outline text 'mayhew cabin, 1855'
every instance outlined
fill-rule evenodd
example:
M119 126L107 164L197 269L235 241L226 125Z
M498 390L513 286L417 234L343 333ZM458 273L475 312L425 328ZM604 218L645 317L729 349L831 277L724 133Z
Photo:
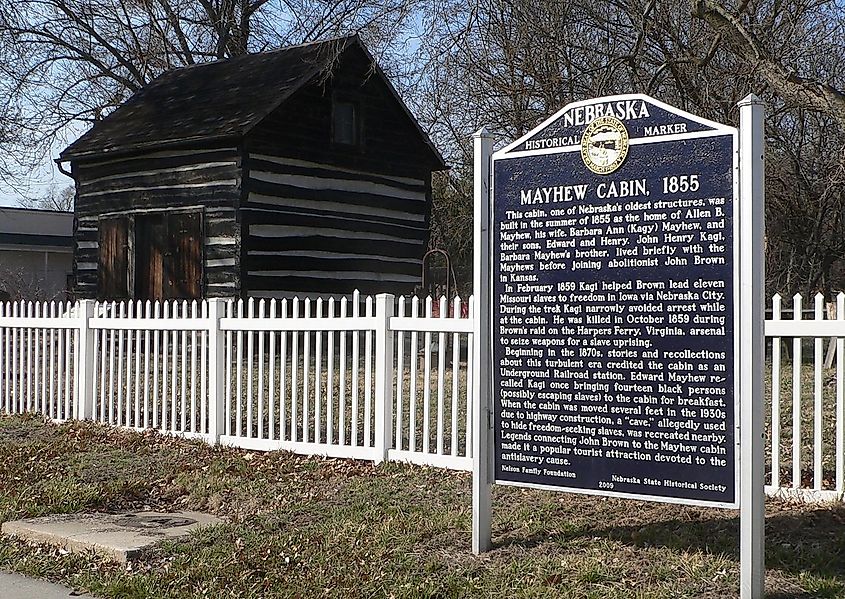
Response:
M427 246L431 199L431 172L444 169L445 163L356 35L178 69L158 77L64 151L59 160L69 162L76 185L74 276L77 297L111 299L189 299L203 297L284 296L298 294L347 294L352 291L410 293L420 281L421 259Z

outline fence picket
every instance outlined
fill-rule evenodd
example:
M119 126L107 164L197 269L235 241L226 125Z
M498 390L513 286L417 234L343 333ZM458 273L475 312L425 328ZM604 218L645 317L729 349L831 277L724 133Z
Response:
M32 386L32 381L30 374L33 364L33 328L27 328L26 345L26 353L27 367L22 376L25 376L25 385L26 409L27 413L32 411L32 401L33 397ZM34 307L31 301L26 304L26 316L31 318L34 314Z
M322 376L322 339L323 335L321 331L315 330L315 370L314 391L315 395L314 414L314 427L315 431L314 438L314 442L318 444L322 442L322 408L321 404ZM323 305L323 299L317 297L315 317L318 319L322 317Z
M268 440L275 440L275 423L276 403L275 399L276 391L275 377L276 355L276 338L277 334L274 330L269 333L269 371L268 375L269 379L268 384ZM277 316L277 310L276 299L272 298L269 303L270 318L274 320Z
M346 445L346 374L347 370L346 361L346 330L340 331L339 380L338 405L339 417L339 445L343 446ZM347 318L348 303L346 297L342 297L340 304L340 318Z
M302 329L303 342L302 395L302 441L306 443L310 442L310 368L311 336L308 330ZM305 298L304 303L304 318L311 318L311 302L310 298Z
M397 352L396 383L396 425L394 447L398 450L403 450L403 401L404 379L404 331L400 330L397 333ZM397 313L399 317L406 317L406 302L404 296L400 296L398 302L398 308Z
M62 394L63 356L62 329L50 329L54 333L51 351L53 358L53 367L50 372L50 376L53 383L53 392L46 399L41 392L42 412L47 418L58 419L59 415L58 407L60 403ZM41 360L43 365L43 350L39 352L38 346L43 344L43 337L46 331L45 329L40 329L40 344L38 331L36 331L36 363ZM53 301L51 305L51 320L57 320L62 314L62 303ZM38 381L36 376L35 382L37 390Z
M845 491L845 339L840 335L836 340L836 392L835 471L836 491L841 497ZM841 321L845 320L845 293L840 292L837 296L837 319Z
M9 404L9 394L8 390L7 377L11 372L9 367L8 358L9 353L8 338L8 330L4 327L0 327L0 365L4 366L3 370L0 374L0 400L6 412L10 413ZM8 314L5 302L0 301L0 318L5 318Z
M151 330L145 330L143 347L144 357L144 382L143 415L143 426L146 430L150 425L150 346ZM144 310L143 317L149 320L153 308L151 300L147 300L144 304Z
M247 330L247 357L246 380L247 391L246 394L246 437L250 439L253 435L253 393L254 389L253 382L254 333L254 330ZM247 303L247 318L252 320L255 316L254 312L255 306L254 298L250 297Z
M352 396L351 401L351 445L354 447L358 445L358 385L359 363L359 351L360 333L356 330L352 330L352 353L351 392ZM360 315L360 301L359 292L356 290L353 295L352 313L354 319Z
M372 355L373 347L373 333L369 328L365 332L365 361L364 368L365 378L364 389L365 393L364 412L364 446L370 446L373 442L371 434L371 420L374 412L372 403L373 401L372 385L373 381L373 359ZM366 311L365 312L366 317L371 317L374 315L373 296L367 296L365 302Z
M417 400L417 386L418 350L419 334L415 329L411 334L410 361L411 365L409 393L409 451L416 452L417 420L417 412L416 408ZM411 304L411 317L419 317L419 297L413 296Z
M474 367L473 363L474 359L472 348L473 348L473 333L469 332L467 336L467 356L466 371L467 375L466 390L466 401L465 399L466 410L465 456L469 457L472 456L472 432L473 414L472 397L474 381L473 377ZM468 319L473 323L475 316L475 311L474 296L468 297Z
M438 343L437 352L438 356L437 391L437 400L436 431L437 439L436 443L438 455L443 455L444 451L444 425L445 413L444 415L445 375L446 337L445 332L442 331L438 333ZM439 302L439 318L444 319L447 315L447 302L445 296L441 296Z
M264 420L264 393L265 389L264 378L264 362L265 342L264 340L265 332L258 332L258 387L257 410L257 438L261 440L264 436L263 434ZM258 318L265 319L265 299L261 298L258 303Z
M98 410L95 409L95 414L99 412L99 421L103 423L107 422L106 418L107 370L107 355L108 331L105 329L100 330L98 350L100 359L99 364L98 378L95 374L95 380L99 381L98 392L99 390L99 399ZM100 317L104 317L108 315L108 303L102 302L95 306L95 311ZM149 360L149 353L147 353L145 359ZM149 386L145 380L145 389ZM147 426L146 417L145 418L145 427Z
M153 368L153 376L152 419L152 427L157 429L159 426L158 418L159 398L160 347L161 331L157 330L153 332L153 356L152 360ZM153 308L153 319L161 319L161 301L155 300Z
M459 419L458 414L459 392L460 358L460 340L459 335L456 331L452 336L452 394L451 399L452 403L450 452L452 456L457 456L459 443L458 436L458 423ZM452 316L455 320L460 318L461 302L460 297L456 296L453 300L453 310Z
M115 423L119 426L126 423L122 421L124 413L124 388L128 389L128 381L124 384L124 353L125 331L121 329L118 336L117 377L116 375L117 385L117 397L116 406ZM118 313L118 317L122 320L126 318L126 304L120 301ZM167 317L167 311L165 311L165 317Z
M17 413L21 411L18 409L20 398L18 391L18 384L19 380L23 375L23 364L20 360L19 355L18 336L21 329L17 327L13 329L12 340L12 359L15 367L20 362L19 370L16 372L12 371L12 406L11 413ZM22 315L19 312L19 302L15 302L12 309L14 318Z
M287 432L287 366L287 339L288 335L286 331L280 331L280 380L279 384L280 422L280 433L279 438L282 442L289 438ZM281 318L285 320L288 316L288 308L287 299L283 299L281 306Z
M815 338L814 343L814 470L814 490L821 490L823 477L822 468L822 451L823 447L822 440L823 410L822 379L823 351L821 338ZM815 297L814 314L816 322L824 318L823 306L824 296L819 292Z
M426 331L424 337L424 375L423 398L423 453L430 453L430 408L431 394L430 390L431 382L431 348L432 336L431 332ZM425 301L425 318L429 319L432 318L433 309L431 296L428 296Z
M225 401L224 416L225 424L224 429L225 435L232 436L232 429L231 425L232 417L232 385L233 337L232 331L226 331L225 336L225 363L226 372L224 381L225 391ZM225 316L232 319L234 305L232 300L226 301Z
M141 354L140 343L141 333L138 329L133 332L133 351L135 358L133 377L134 383L134 389L133 400L131 404L134 412L134 425L136 428L140 427L140 396ZM130 311L129 318L135 317L139 318L143 315L142 308L142 302L138 301L136 304L130 304L130 308L134 305L135 309L134 315ZM175 367L173 368L174 378L177 371ZM129 409L129 403L126 408Z
M198 333L200 342L199 370L200 384L200 406L199 423L198 428L200 433L208 434L212 431L209 430L208 397L208 373L212 368L209 363L209 335L207 330L203 330ZM209 318L209 306L207 300L203 300L200 304L199 309L199 316L204 319Z
M335 340L334 331L330 330L327 334L327 374L326 397L326 441L329 445L334 443L334 419L335 415L334 408L334 362L335 358L334 345ZM328 301L328 316L332 318L336 316L335 307L335 301L334 297L330 297Z
M59 330L51 328L49 332L49 336L50 340L47 348L49 355L49 369L48 376L50 381L48 394L41 393L42 408L41 410L42 414L49 417L53 417L55 413L53 408L58 400L60 393L60 387L61 379L57 377L58 372L60 365L59 343L60 339L59 334ZM49 307L49 316L53 321L60 315L60 307L55 301L51 301ZM40 357L37 351L35 357L36 361L43 360L43 352L40 352ZM38 330L36 328L35 343L38 344ZM42 340L44 335L47 331L44 329L40 329ZM36 376L34 388L37 389L38 380ZM43 312L47 316L46 303ZM41 364L43 368L47 364ZM36 398L36 405L38 402L38 398Z
M183 329L181 333L180 348L181 352L180 367L180 430L182 432L188 431L188 392L187 388L188 374L188 331ZM180 316L183 320L188 314L188 304L187 300L183 300L180 309Z
M191 330L190 364L190 431L194 434L197 430L197 385L196 381L197 377L196 369L197 365L197 336L198 334L196 330ZM190 305L190 317L194 319L199 318L197 301L193 300Z
M48 350L47 337L48 333L47 329L35 328L33 331L35 337L33 350L34 354L33 382L34 404L44 415L49 416L48 407L49 404L46 391L46 386L47 358L46 351L41 350ZM36 302L34 306L34 314L35 318L42 318L42 302ZM43 316L48 317L48 306L45 301L43 304L44 311ZM42 359L44 363L42 368Z
M793 397L792 414L793 418L792 447L792 486L795 490L801 487L801 446L802 442L801 435L801 394L802 338L796 336L793 340L793 379L792 383ZM793 297L793 320L800 321L802 316L802 310L801 305L802 299L799 293Z
M780 487L780 397L781 375L781 337L772 337L772 352L771 403L771 458L772 462L771 477L771 486ZM781 317L781 303L782 299L779 294L775 294L772 299L772 319L779 321Z
M298 383L299 363L299 336L297 331L291 331L291 353L291 424L291 441L296 442L298 435L298 423L297 419L298 413L298 407L297 405L299 397ZM299 317L299 297L294 297L292 304L292 318L295 319Z
M171 418L168 426L168 418L172 404L170 396L171 391L170 384L172 373L169 369L171 362L171 354L170 349L171 343L170 334L165 330L162 334L162 342L161 355L162 368L161 413L161 422L160 426L163 431L173 430L173 422ZM166 322L171 319L171 311L172 302L167 300L162 303L162 317Z
M242 435L243 409L243 397L242 393L243 387L242 381L243 347L243 331L238 330L237 335L236 346L237 350L236 355L236 413L235 417L236 425L236 430L235 435L239 437ZM237 299L237 318L243 318L243 299Z
M170 336L170 342L171 346L170 351L171 370L170 375L170 431L175 433L180 430L178 424L179 413L178 408L178 378L179 336L175 325ZM178 301L170 300L171 315L174 320L178 318Z

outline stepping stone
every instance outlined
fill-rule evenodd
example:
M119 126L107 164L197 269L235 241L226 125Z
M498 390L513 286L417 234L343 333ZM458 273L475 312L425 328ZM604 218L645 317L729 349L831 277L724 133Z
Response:
M221 523L220 519L208 514L187 511L170 513L154 512L137 512L110 514L99 513L91 514L63 514L2 523L2 534L17 537L24 540L50 544L75 552L93 551L123 563L136 558L146 549L165 539L178 539L201 527Z

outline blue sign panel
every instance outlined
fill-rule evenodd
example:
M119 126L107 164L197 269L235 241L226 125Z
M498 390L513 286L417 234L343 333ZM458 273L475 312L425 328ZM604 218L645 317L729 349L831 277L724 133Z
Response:
M734 191L736 130L680 111L642 95L595 99L569 105L539 128L493 156L493 360L495 404L495 477L497 482L729 507L737 505L737 466L735 384L735 308Z

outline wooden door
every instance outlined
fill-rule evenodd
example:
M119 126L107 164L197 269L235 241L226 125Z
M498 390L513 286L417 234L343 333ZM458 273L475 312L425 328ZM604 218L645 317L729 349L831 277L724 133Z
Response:
M167 222L165 213L135 216L135 237L134 250L135 278L135 298L142 300L159 300L168 299L168 294L165 285L165 265L167 242Z
M199 299L202 295L203 249L202 238L202 212L157 213L149 215L139 215L135 217L135 297L142 300Z
M169 214L168 229L169 233L170 247L168 258L168 277L169 297L175 299L199 299L202 294L202 267L203 263L202 242L202 214L198 211Z
M125 299L129 297L129 219L125 217L112 217L100 219L98 230L98 298L103 299Z

